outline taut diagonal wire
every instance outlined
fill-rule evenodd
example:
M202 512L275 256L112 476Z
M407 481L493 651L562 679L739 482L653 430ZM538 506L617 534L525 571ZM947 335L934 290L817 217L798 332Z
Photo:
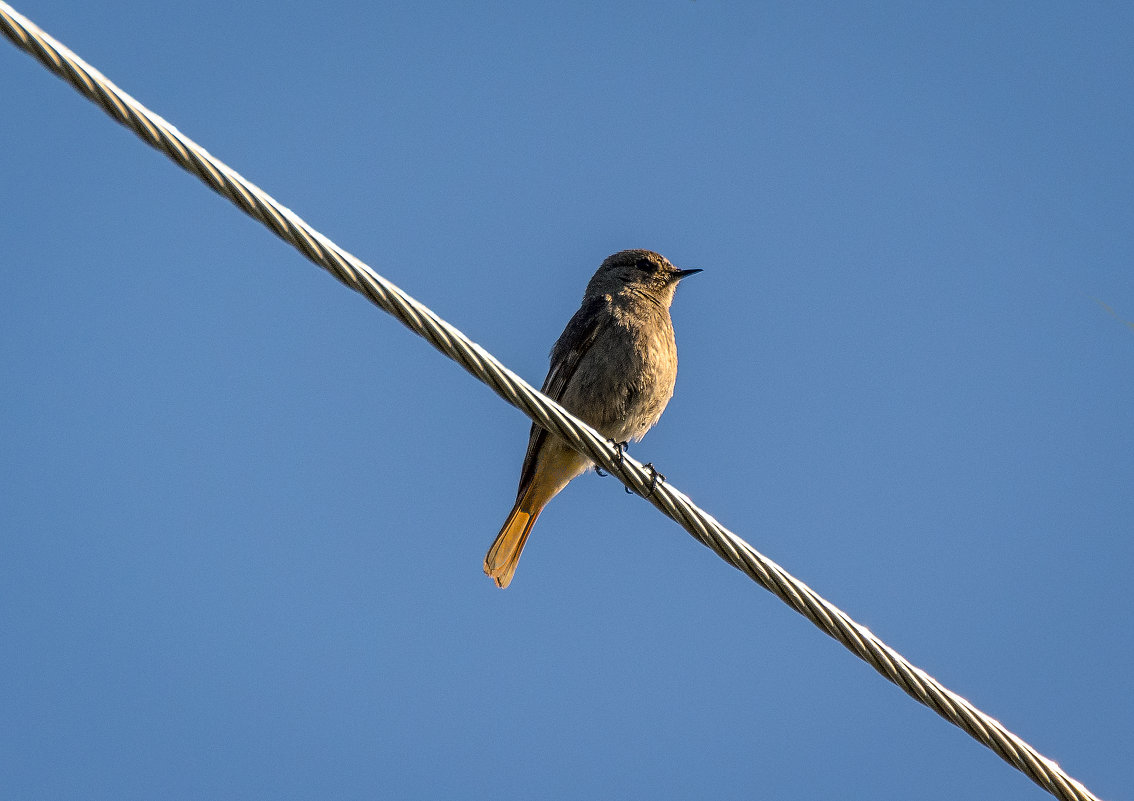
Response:
M1082 785L996 721L916 667L842 612L701 510L685 495L663 481L651 493L653 474L634 458L620 455L612 443L526 383L478 345L353 256L332 243L283 206L202 149L159 116L151 112L4 2L0 0L0 31L141 138L292 245L347 286L359 292L414 331L540 425L563 438L647 499L717 554L787 603L912 697L977 739L1056 797L1070 801L1098 800Z

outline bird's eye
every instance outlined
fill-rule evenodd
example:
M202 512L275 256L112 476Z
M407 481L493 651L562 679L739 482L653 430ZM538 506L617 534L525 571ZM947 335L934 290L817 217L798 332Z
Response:
M642 271L646 273L651 273L657 271L657 264L652 260L644 258L636 261L635 266Z

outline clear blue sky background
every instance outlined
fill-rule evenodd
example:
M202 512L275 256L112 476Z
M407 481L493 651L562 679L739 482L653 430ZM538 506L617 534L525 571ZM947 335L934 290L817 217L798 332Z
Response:
M270 3L23 0L17 7L157 112L539 385L549 350L602 257L640 246L706 272L682 286L673 309L682 361L676 395L660 425L634 450L714 515L924 669L1014 730L1105 798L1129 797L1134 783L1134 638L1130 581L1134 555L1134 13L1127 3L562 3ZM0 711L0 795L11 799L1046 798L1023 776L901 692L610 478L581 477L541 517L512 587L501 593L481 572L481 560L513 500L528 422L479 383L186 175L6 42L0 42Z

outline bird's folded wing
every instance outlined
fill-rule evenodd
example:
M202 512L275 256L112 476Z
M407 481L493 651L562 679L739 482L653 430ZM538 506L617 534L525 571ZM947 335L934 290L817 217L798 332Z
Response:
M573 316L553 348L550 357L551 366L541 389L544 394L557 402L561 402L575 372L605 327L609 325L611 318L606 308L607 302L605 298L599 297L587 301ZM533 422L519 482L519 492L523 492L534 473L537 456L547 437L547 431Z

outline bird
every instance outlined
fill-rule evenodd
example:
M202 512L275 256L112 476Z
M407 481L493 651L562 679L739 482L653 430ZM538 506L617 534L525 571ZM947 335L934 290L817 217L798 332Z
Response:
M674 392L677 368L677 349L669 310L679 281L703 270L699 268L679 269L661 255L650 250L634 249L617 252L604 260L587 285L581 304L550 351L550 368L540 391L620 446L639 440L659 419ZM591 460L537 424L532 424L521 472L515 504L484 560L483 570L501 588L508 588L533 525L546 504L570 482L594 465Z

